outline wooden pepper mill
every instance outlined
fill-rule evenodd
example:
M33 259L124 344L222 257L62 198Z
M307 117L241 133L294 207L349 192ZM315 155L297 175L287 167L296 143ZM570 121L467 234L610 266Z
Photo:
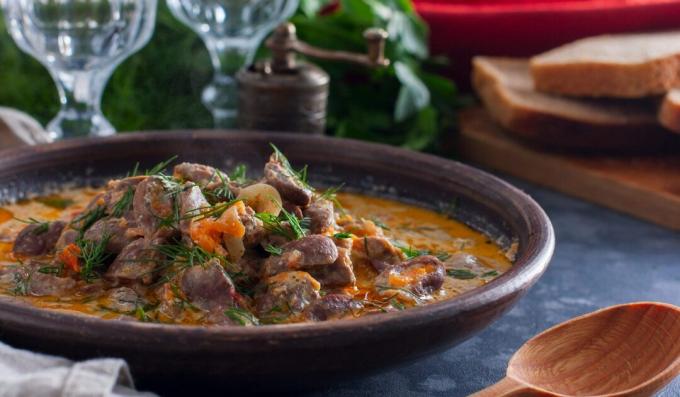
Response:
M385 42L388 36L384 30L375 28L368 29L363 33L367 44L367 54L362 54L340 51L332 51L312 46L297 39L295 25L287 22L277 27L265 44L271 50L272 57L241 70L236 76L239 87L238 126L243 129L284 131L317 134L322 134L325 128L329 83L329 75L318 66L297 59L297 53L321 59L350 62L370 67L383 67L389 65L389 61L384 56Z

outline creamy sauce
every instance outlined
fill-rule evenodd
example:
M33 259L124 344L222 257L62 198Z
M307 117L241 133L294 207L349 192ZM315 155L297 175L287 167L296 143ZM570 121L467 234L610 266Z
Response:
M483 234L435 212L391 200L339 192L338 199L345 211L338 221L340 225L357 220L370 220L376 228L382 228L380 232L408 251L425 250L441 258L447 269L447 275L442 288L430 297L430 301L448 299L487 283L510 269L512 265L512 250L506 251ZM47 199L26 200L0 208L0 270L6 267L21 265L12 253L12 244L17 235L27 224L19 220L36 219L40 221L70 220L84 209L88 202L100 191L90 188L65 190ZM0 294L16 296L29 302L36 306L52 310L67 311L97 316L108 319L131 318L132 313L122 314L107 310L102 297L88 297L86 286L73 295L65 297L41 296L17 296L15 281L0 277ZM377 273L364 259L353 256L354 271L357 279L356 287L346 292L366 301L378 300L377 311L387 311L381 305L387 304L384 295L379 297L374 293L372 283ZM361 230L352 237L355 251L362 243L362 235L369 235L379 231ZM188 324L201 323L199 319L186 317L181 322ZM404 302L402 308L412 306L413 302Z
M343 206L352 216L377 221L388 228L382 232L409 248L420 250L427 250L433 254L444 253L451 256L445 262L450 270L459 269L467 269L476 274L488 274L488 276L465 279L450 277L446 277L441 292L433 297L437 300L447 299L485 284L511 268L511 255L483 234L461 223L429 210L391 200L354 194L339 193L338 197ZM363 272L357 272L357 286L367 285L372 278L360 277L361 273L371 273L372 269L363 269ZM466 254L476 258L477 262L465 263L464 259L469 258Z

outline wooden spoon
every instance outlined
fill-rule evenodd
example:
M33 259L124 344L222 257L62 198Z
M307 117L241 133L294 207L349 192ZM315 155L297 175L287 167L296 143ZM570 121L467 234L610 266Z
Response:
M616 397L651 396L680 373L680 308L669 304L644 302L609 307L568 321L544 331L527 342L511 358L505 378L490 387L472 395L471 397L531 396L579 396Z

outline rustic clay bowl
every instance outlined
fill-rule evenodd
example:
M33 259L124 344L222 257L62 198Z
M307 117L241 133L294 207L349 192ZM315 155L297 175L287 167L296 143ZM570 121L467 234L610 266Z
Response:
M554 249L553 229L545 213L528 195L495 177L460 163L391 147L354 141L285 134L205 132L188 132L127 134L110 138L77 140L0 152L0 201L20 197L67 183L100 183L110 177L124 175L139 160L142 169L174 155L181 161L195 161L228 168L241 161L249 164L250 173L259 173L270 152L269 142L275 143L295 165L308 164L312 184L331 186L345 181L345 189L389 197L442 211L482 231L503 244L516 240L520 245L513 270L486 285L451 300L401 312L375 315L352 320L306 324L219 328L176 326L124 321L114 321L37 309L5 297L0 300L0 339L15 346L75 358L110 356L126 358L134 374L144 381L163 381L170 386L199 379L229 384L231 388L256 384L258 388L303 387L366 374L454 346L482 329L508 310L545 271Z

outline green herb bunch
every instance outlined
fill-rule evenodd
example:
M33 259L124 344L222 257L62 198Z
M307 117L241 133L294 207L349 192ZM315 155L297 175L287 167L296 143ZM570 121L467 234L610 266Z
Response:
M455 125L455 113L459 103L454 82L431 72L444 65L428 56L428 27L417 15L410 0L301 0L298 14L291 20L297 25L299 38L314 45L330 49L361 52L366 51L362 33L369 27L381 27L389 33L385 51L392 64L387 68L370 69L344 63L313 60L327 71L331 77L328 117L328 130L338 136L376 141L405 146L416 150L431 149L444 133L453 129Z

